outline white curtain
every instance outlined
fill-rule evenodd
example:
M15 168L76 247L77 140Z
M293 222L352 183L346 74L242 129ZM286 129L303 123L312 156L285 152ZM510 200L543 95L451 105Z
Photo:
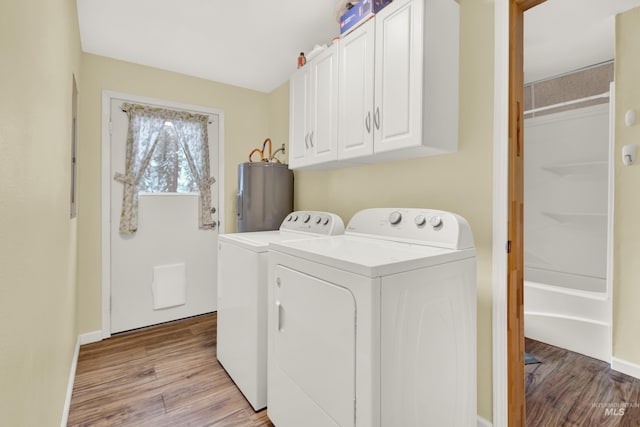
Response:
M214 227L211 211L211 187L216 180L210 175L207 127L208 116L199 114L131 104L123 104L122 109L128 114L129 120L125 165L126 173L116 173L114 178L124 184L122 210L119 231L125 234L136 233L138 226L138 192L142 190L154 192L189 192L196 191L200 193L199 225L200 229L210 229Z

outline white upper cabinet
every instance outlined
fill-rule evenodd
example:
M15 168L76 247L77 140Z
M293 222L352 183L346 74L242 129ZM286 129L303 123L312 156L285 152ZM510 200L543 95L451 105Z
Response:
M290 168L307 167L337 160L338 116L338 65L337 46L333 45L327 49L294 73L290 80L290 141L291 149L290 160Z
M303 67L295 72L290 79L290 111L289 134L289 145L290 149L289 160L289 164L290 168L300 167L305 165L305 160L308 143L309 115L308 103L310 99L310 73L308 67Z
M397 1L381 11L375 18L375 84L373 109L375 144L374 152L378 153L410 147L420 146L422 142L421 134L422 86L422 71L423 21L423 2L414 0Z
M347 37L339 41L340 70L339 75L339 103L338 156L341 160L373 155L374 118L372 113L374 94L373 88L374 78L374 54L375 32L375 20L372 19L354 31Z
M313 165L324 167L376 162L455 152L458 146L459 6L455 0L395 0L370 20L340 40L332 67L337 64L339 87L336 91L328 82L328 73L318 78L320 57L311 62L316 63L311 68L311 97L318 93L320 81L327 87L332 87L321 93L336 97L332 100L322 98L316 108L324 112L321 120L317 113L310 113L295 103L298 81L297 73L291 80L291 139L291 168ZM296 146L305 148L305 153L312 151L311 160L298 161ZM324 134L322 152L315 152L320 149L318 134L320 128ZM298 120L306 120L306 131L298 131ZM336 134L337 146L329 144L329 135ZM305 134L312 137L305 146ZM336 117L331 108L338 105Z

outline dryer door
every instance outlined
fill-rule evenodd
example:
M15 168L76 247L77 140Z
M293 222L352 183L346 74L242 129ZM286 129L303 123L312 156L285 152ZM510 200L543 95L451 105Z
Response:
M355 425L355 323L356 309L354 297L347 289L279 265L275 269L276 282L275 291L275 320L272 324L273 351L275 374L269 376L269 406L270 416L279 427L307 425L314 419L313 425L346 427Z

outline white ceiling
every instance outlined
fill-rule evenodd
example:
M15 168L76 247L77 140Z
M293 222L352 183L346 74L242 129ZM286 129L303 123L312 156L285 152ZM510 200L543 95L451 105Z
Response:
M254 0L232 1L208 0L77 0L81 39L83 51L264 92L269 92L285 82L296 68L299 51L309 52L316 44L329 44L339 31L335 16L336 0L280 0L276 1ZM614 14L640 5L640 0L549 0L525 13L525 81L531 82L614 58Z
M532 82L613 59L615 44L615 15L640 5L640 0L549 0L525 12L524 57L525 82Z

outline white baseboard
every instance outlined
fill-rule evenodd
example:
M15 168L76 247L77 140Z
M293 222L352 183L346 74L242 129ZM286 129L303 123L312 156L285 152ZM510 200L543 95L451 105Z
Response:
M640 365L630 362L614 357L612 357L611 366L612 369L638 379L640 379Z
M79 335L79 337L78 337L80 345L88 344L90 343L97 342L102 340L102 331L98 330L100 331L95 331Z
M97 342L102 340L102 331L95 331L88 333L79 335L77 338L73 357L72 359L68 382L66 395L61 422L61 427L67 427L69 413L77 366L80 346L86 344Z
M492 423L482 417L478 415L477 420L477 427L492 427Z
M80 345L80 335L77 339L74 352L72 359L68 382L67 390L63 410L61 422L61 427L67 427L70 406L74 384L77 365Z

